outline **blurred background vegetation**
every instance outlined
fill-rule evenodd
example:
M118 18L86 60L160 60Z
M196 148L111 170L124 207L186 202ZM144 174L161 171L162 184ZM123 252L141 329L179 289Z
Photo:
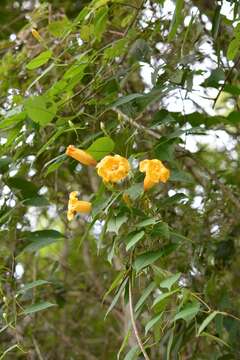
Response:
M134 274L133 298L135 303L145 294L135 316L138 329L150 359L170 359L223 360L240 358L239 294L240 206L239 136L240 132L239 86L240 48L240 6L238 0L207 1L203 0L175 1L168 0L148 1L135 0L53 1L0 1L0 182L0 274L1 278L0 343L0 359L103 359L143 359L131 328L128 293L129 283L123 280L131 266L129 255L124 246L126 238L139 222L151 219L149 225L143 226L145 240L134 249L136 256L168 247L165 255ZM171 171L170 181L155 188L147 195L142 194L141 186L143 178L135 169L130 184L121 184L118 190L105 188L93 169L85 167L65 156L65 149L70 144L87 149L97 138L110 137L115 145L113 152L129 158L134 170L140 158L160 158ZM66 217L69 191L80 191L82 198L93 202L93 215L88 217L81 216L69 224ZM169 296L154 309L152 303L164 288L162 281L176 274L180 277L174 288L180 296ZM145 335L144 328L154 316L163 313L162 318L156 318ZM120 195L127 191L131 204L125 204ZM117 276L115 287L103 297ZM105 319L106 310L117 302Z

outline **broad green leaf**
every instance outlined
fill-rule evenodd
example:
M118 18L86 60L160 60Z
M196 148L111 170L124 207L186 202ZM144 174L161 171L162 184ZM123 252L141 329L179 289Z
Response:
M28 70L32 70L40 67L49 61L49 60L52 56L52 51L50 50L46 50L30 61L26 66Z
M148 286L143 292L143 293L138 301L135 306L135 312L137 312L145 302L145 301L151 293L156 287L156 286L155 282L151 282Z
M22 251L33 252L40 250L40 249L56 242L59 240L64 238L64 235L59 232L55 230L40 230L42 231L38 231L27 233L25 236L28 241L30 241L30 244L26 246Z
M8 178L6 182L9 187L18 195L18 194L22 196L24 199L28 199L38 195L38 187L33 183L29 181L22 177L18 176L16 176Z
M215 317L218 313L218 311L214 311L209 315L207 316L200 326L197 333L197 336L199 336L203 331Z
M127 251L139 242L143 237L145 233L143 232L145 231L141 231L137 233L135 233L127 237L126 242L127 242L126 249Z
M160 258L164 256L169 254L171 252L176 248L173 244L169 244L171 245L168 245L161 250L157 251L149 251L142 254L136 257L136 258L133 265L136 271L137 272L150 265L156 261Z
M102 137L93 142L93 143L86 151L94 157L97 161L102 159L104 156L108 155L114 150L115 144L113 140L111 138L107 137Z
M164 280L160 283L160 287L162 288L166 288L170 291L172 286L178 281L181 275L181 273L178 273Z
M48 24L48 29L51 34L56 37L60 37L58 38L64 37L67 32L67 31L71 30L72 24L65 16L63 19L50 22L49 26Z
M28 116L35 122L42 126L44 126L51 122L55 116L57 111L57 105L50 99L44 96L34 96L25 100L24 105Z
M10 163L11 165L12 159L10 157L4 156L6 157L1 157L0 160L0 174L2 174L8 171L9 167Z
M34 206L39 207L48 206L49 204L48 200L43 196L42 195L38 195L27 199L23 201L23 204L27 206Z
M144 194L143 185L142 183L137 183L131 186L126 190L124 191L124 195L125 194L129 195L132 200L135 200L140 197Z
M176 320L182 319L188 322L189 321L194 317L196 316L200 309L200 305L197 301L196 303L188 304L179 312L176 314L173 320L174 321L178 321Z
M154 301L152 307L154 307L160 303L167 298L173 295L179 291L179 289L178 289L165 293L160 294Z
M163 312L157 315L148 322L145 327L145 335L147 335L148 331L155 325L160 321L163 315Z
M94 24L94 32L97 39L99 42L101 39L102 35L106 29L108 17L108 8L107 6L101 8L96 12Z
M29 315L46 309L51 307L56 306L56 304L48 302L43 302L35 304L29 306L25 308L23 312L25 315Z
M26 284L17 291L17 294L21 294L29 290L42 285L49 284L49 281L43 280L38 280L34 281L30 283Z
M176 0L176 2L175 11L172 19L168 36L168 42L171 42L174 38L177 32L177 30L182 20L182 16L184 4L184 0Z
M121 215L113 216L111 217L108 222L107 227L107 231L110 232L116 232L114 233L118 234L120 228L128 219L128 215L126 214L119 214Z

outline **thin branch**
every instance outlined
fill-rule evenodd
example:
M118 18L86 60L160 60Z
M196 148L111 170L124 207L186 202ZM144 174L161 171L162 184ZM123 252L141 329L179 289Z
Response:
M130 275L129 280L129 300L130 314L132 325L134 332L136 338L139 346L145 359L146 360L150 360L150 359L147 354L144 348L144 346L141 340L137 327L134 317L133 303L132 298L132 275Z

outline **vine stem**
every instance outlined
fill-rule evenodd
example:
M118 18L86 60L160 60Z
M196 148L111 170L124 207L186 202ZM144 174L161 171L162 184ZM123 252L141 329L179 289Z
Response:
M139 346L141 350L143 355L144 355L145 360L150 360L150 359L147 354L144 348L144 346L141 340L137 327L134 316L133 304L132 297L132 274L130 274L129 281L129 300L130 314L132 325L134 332L136 338Z

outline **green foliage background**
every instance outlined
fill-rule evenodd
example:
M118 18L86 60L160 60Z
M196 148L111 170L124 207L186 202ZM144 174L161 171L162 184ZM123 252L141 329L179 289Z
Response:
M1 305L0 316L0 359L170 359L223 360L240 358L239 293L239 188L239 155L240 113L239 93L240 6L238 0L214 1L195 0L121 1L96 0L92 1L5 1L1 0L0 63L0 171L1 175L0 246ZM107 154L119 154L128 158L133 168L128 180L116 186L104 186L94 169L85 167L66 157L65 150L70 143L87 150L92 144L97 161ZM159 158L171 171L170 181L143 194L143 175L137 169L138 161L147 158ZM69 191L81 192L81 197L93 202L93 213L88 217L81 216L69 224L66 218ZM188 146L188 139L200 141L193 148ZM228 5L231 11L227 16L223 9ZM32 28L37 30L39 35L33 37ZM122 198L128 196L127 204Z

